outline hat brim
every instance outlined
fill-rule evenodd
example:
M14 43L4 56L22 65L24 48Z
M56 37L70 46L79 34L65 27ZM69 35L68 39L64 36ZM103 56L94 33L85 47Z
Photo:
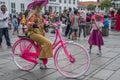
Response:
M41 0L39 1L35 1L31 3L27 6L29 8L27 9L32 9L33 7L37 5L45 6L49 3L48 2L47 0Z
M96 18L100 18L102 23L103 21L104 23L104 17L100 14L94 14L93 17L94 20L96 20Z

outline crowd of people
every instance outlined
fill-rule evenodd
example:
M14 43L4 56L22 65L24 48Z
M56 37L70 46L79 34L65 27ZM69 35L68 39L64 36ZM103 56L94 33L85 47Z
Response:
M71 39L69 38L74 39L70 37L72 36L71 35L73 31L74 33L74 30L72 31L71 25L73 26L73 24L71 24L74 20L73 20L74 18L73 17L76 12L79 19L77 19L81 21L77 23L79 24L77 30L77 31L79 38L81 35L81 33L83 29L83 33L84 39L89 33L88 31L87 33L87 28L91 26L91 21L94 14L97 14L92 12L91 13L87 13L83 10L82 9L79 11L76 9L74 7L73 11L72 8L67 9L69 10L64 10L63 13L55 12L50 12L52 11L48 12L46 9L44 13L42 13L42 17L44 18L44 25L46 33L48 30L47 28L50 23L52 23L61 22L61 23L66 25L67 26L64 31L64 36L69 37L67 38ZM13 27L12 26L13 30L13 36L16 31L18 35L19 33L18 27L19 29L20 25L22 27L22 31L24 34L26 27L26 16L29 14L27 13L31 10L26 10L23 14L22 12L18 14L18 13L11 15L13 14L10 14L9 27L10 29L12 25ZM118 10L119 11L113 14L113 11L110 12L110 14L100 14L103 16L104 20L104 23L103 21L105 28L109 29L110 22L110 18L112 22L112 20L115 20L114 25L115 26L113 26L115 30L120 31L119 27L115 27L119 24L119 15L120 11ZM76 21L75 22L75 24L77 24ZM53 33L55 33L54 30ZM76 34L76 29L75 32Z
M83 35L85 39L88 34L89 36L90 31L91 21L93 17L93 15L96 13L90 12L92 13L87 13L83 10L81 9L78 13L78 10L74 8L72 11L72 8L67 9L69 10L64 10L63 13L55 12L53 13L52 11L48 12L46 9L44 13L42 13L42 16L44 20L44 28L47 33L48 31L47 26L48 28L49 24L59 22L62 24L65 24L66 26L63 31L65 37L68 37L69 39L76 40L78 35L79 39L83 31ZM23 14L22 12L20 13L12 14L8 15L9 18L8 23L8 28L13 28L13 31L12 32L14 36L15 32L17 32L18 35L19 33L19 29L18 29L21 25L22 29L22 32L25 33L25 29L27 28L26 25L26 19L28 14L30 10L26 10ZM110 20L111 18L111 22L113 19L117 20L113 23L115 24L114 27L115 30L120 31L120 27L118 25L120 24L119 20L120 16L120 10L118 10L115 14L115 10L111 9L110 12L111 17L110 18L109 14L100 14L103 16L104 20L103 25L104 23L104 28L106 28L108 32L109 30ZM55 33L54 29L51 33ZM111 27L113 25L112 23Z
M114 17L116 20L114 27L115 30L120 31L120 8L116 13L112 10L113 11L110 11L111 16L110 16L107 14L101 14L90 12L92 13L87 13L83 10L81 8L80 12L79 10L74 8L75 9L69 8L68 10L64 10L61 14L58 12L53 13L52 11L47 11L46 9L45 13L40 13L42 9L43 5L34 5L31 3L32 4L32 8L29 10L27 10L23 13L11 15L11 14L9 15L7 11L6 6L4 5L1 6L0 19L0 48L2 48L2 40L3 34L5 37L7 46L8 46L9 49L11 46L11 44L9 36L9 27L11 30L11 26L14 26L12 27L13 29L12 34L15 35L15 33L19 34L19 28L21 24L22 26L22 32L25 33L27 27L27 36L34 41L36 41L41 48L41 55L39 56L40 60L45 60L43 59L49 58L53 56L52 47L52 45L51 42L45 37L45 33L49 30L47 28L52 24L57 24L62 25L62 24L66 25L62 28L65 29L61 31L63 31L63 36L69 38L67 39L76 40L79 38L77 37L81 38L81 32L83 35L84 39L86 39L86 36L90 34L88 41L89 45L90 45L89 49L89 53L91 53L92 45L94 45L98 46L98 51L97 55L101 55L102 54L101 50L101 46L104 45L103 37L102 36L103 32L102 31L103 27L105 27L105 31L109 31L109 23L110 19L112 20ZM54 29L51 33L55 33ZM29 5L28 6L29 8Z

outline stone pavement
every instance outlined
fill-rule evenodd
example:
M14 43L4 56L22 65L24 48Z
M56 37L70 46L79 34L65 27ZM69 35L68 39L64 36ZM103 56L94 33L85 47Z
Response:
M45 70L40 70L38 64L33 70L29 71L22 71L14 64L11 53L12 55L11 49L7 49L6 46L5 40L3 40L3 49L0 49L0 80L120 80L120 32L112 31L110 31L110 35L108 37L104 37L104 40L105 44L106 45L102 46L102 56L95 55L97 54L98 48L95 46L93 46L92 53L90 54L91 60L91 64L89 69L87 73L84 75L75 79L70 79L66 78L59 73L56 69L54 64L53 59L50 59L48 65L49 69ZM74 41L77 42L83 45L88 49L89 46L88 45L87 40L81 39L82 40L78 40ZM18 39L16 35L12 36L10 31L10 36L12 44ZM51 40L53 41L54 35L55 34L47 34L47 37ZM68 40L68 39L64 37L64 40ZM88 37L87 38L88 40Z

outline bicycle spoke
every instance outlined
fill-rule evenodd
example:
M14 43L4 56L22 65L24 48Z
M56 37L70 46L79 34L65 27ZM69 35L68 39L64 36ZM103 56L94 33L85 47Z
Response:
M25 47L26 47L24 42L20 42L19 47L20 45L20 50L23 54L24 52Z
M32 44L28 44L27 48L26 46L26 51L30 52L29 51L31 50L32 46Z
M15 63L20 69L25 70L30 70L34 68L37 62L36 61L36 57L33 56L36 55L34 56L39 55L35 53L38 53L34 44L32 44L29 40L25 39L23 39L18 42L15 42L18 44L15 44L13 54L14 54L13 57ZM30 52L30 56L26 54L29 54Z
M71 43L66 43L65 45L68 53L67 54L66 56L66 52L65 54L64 50L61 46L59 49L56 54L55 59L55 63L57 68L60 73L66 77L74 78L82 75L87 71L90 63L89 55L87 51L84 49L86 48L84 48L78 44Z

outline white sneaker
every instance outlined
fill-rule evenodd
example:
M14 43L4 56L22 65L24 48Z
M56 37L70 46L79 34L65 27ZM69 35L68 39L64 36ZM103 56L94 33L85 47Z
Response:
M97 55L101 55L102 54L100 50L98 53L97 51Z
M39 59L38 62L40 65L40 69L46 69L48 67L42 62L44 61Z
M41 64L40 67L40 69L47 69L47 66L43 64Z

